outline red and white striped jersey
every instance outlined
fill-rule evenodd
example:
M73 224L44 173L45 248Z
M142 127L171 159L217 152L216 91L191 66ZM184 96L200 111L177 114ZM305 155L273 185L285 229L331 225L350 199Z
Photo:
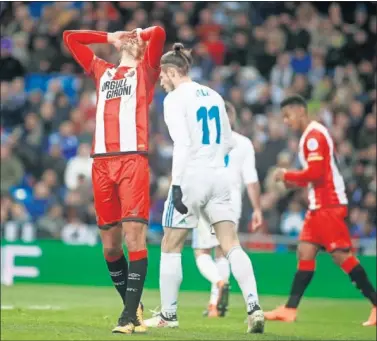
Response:
M116 155L126 153L148 153L148 110L153 98L155 84L160 72L160 59L162 54L166 36L164 29L158 26L154 26L140 31L140 38L147 43L144 55L138 66L133 68L122 66L117 67L95 56L93 52L87 45L94 44L108 44L108 33L95 31L63 31L64 42L74 58L83 68L89 74L95 79L97 94L96 125L92 148L92 156Z
M310 162L316 162L316 166L320 171L321 175L316 179L308 183L309 197L309 209L313 210L321 208L343 205L347 205L348 201L345 191L345 186L343 178L338 168L334 148L334 143L326 127L316 121L312 121L308 126L302 136L299 145L299 155L300 161L305 168L309 168Z
M95 79L97 95L96 125L92 148L92 156L115 155L124 153L137 152L143 153L148 151L148 112L149 106L153 98L154 87L159 75L159 70L150 68L147 64L142 62L136 68L122 67L116 67L116 66L96 57L93 61L92 66L92 75Z

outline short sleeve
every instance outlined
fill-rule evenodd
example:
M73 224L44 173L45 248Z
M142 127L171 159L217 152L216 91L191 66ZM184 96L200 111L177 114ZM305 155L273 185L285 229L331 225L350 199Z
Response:
M181 104L172 97L168 95L164 101L164 113L165 121L168 127L169 133L175 145L182 145L189 146L191 143L188 127L185 121L186 119L184 108Z
M243 148L245 157L242 168L242 176L244 184L247 185L251 183L255 183L258 182L258 175L256 170L255 159L255 153L254 148L250 140L248 142L244 144Z
M308 135L305 141L305 147L304 145L305 150L306 160L308 162L325 160L329 154L329 144L324 134L318 130L312 130Z

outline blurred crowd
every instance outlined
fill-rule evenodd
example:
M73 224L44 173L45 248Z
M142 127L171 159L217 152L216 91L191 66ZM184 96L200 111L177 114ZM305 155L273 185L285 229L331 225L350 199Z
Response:
M90 144L95 125L95 86L73 59L62 42L62 32L66 29L91 29L110 32L157 25L163 26L167 33L167 50L176 40L193 49L194 63L191 73L192 79L209 85L234 104L238 112L237 130L252 139L256 153L256 163L263 191L262 200L265 222L262 233L297 236L302 226L306 205L306 191L292 191L274 182L271 175L275 167L299 168L297 154L299 137L286 129L279 113L279 103L288 94L297 93L308 99L310 114L328 127L336 143L339 166L345 180L350 203L349 226L354 238L371 238L376 236L376 112L375 72L377 63L375 52L377 33L375 4L358 2L350 3L270 2L24 2L2 3L0 8L1 24L1 55L0 70L1 94L1 232L13 238L22 233L28 238L61 238L77 242L91 237L96 224L91 187L91 173ZM172 145L163 120L162 104L165 94L158 85L150 112L151 215L151 231L160 231L161 216L170 181ZM93 45L96 55L117 64L118 55L111 45ZM252 209L245 197L240 229L247 233Z

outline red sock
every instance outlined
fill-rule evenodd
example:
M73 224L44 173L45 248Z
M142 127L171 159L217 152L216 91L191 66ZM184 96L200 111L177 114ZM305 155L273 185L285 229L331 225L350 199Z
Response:
M137 261L142 259L147 258L147 249L142 250L133 252L129 252L129 260L132 261Z
M359 263L358 259L354 256L351 256L345 260L341 265L342 270L346 273L349 274Z
M303 271L313 271L315 270L316 262L315 260L299 260L298 265L298 270Z
M109 255L105 253L104 254L105 260L108 262L115 262L122 258L123 256L124 258L124 254L123 251L120 251L120 253L116 255Z

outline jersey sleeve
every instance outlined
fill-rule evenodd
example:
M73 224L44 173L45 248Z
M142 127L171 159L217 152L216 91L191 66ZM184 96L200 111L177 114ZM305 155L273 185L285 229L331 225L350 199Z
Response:
M165 121L174 144L173 155L172 178L172 184L180 186L182 181L183 174L188 160L191 143L187 121L186 113L183 106L177 101L176 101L171 97L166 97L164 103L164 111Z
M65 44L78 64L84 69L87 74L92 74L93 65L97 58L91 49L87 45L91 44L108 43L107 33L105 32L94 31L76 30L68 30L63 32L63 40ZM96 67L99 69L99 66Z
M323 133L316 130L311 131L305 139L304 146L304 153L307 166L304 170L300 171L289 171L285 173L284 180L286 181L296 183L302 186L311 182L315 182L321 180L325 173L325 161L329 154L329 146L326 138Z
M142 30L140 33L140 38L148 43L144 55L143 64L145 65L146 73L149 82L153 85L157 81L160 71L160 60L163 53L164 46L166 38L166 34L164 29L159 26L155 26Z
M223 137L224 143L224 155L226 155L235 147L236 143L234 140L230 123L225 107L225 104L222 98L221 99L222 103L220 108L221 112L221 123L223 134L222 139Z
M254 148L250 140L248 143L243 146L244 150L245 159L244 160L242 168L242 175L244 184L247 185L251 183L255 183L258 182L258 176L255 163L255 153Z
M144 56L144 60L148 66L153 69L159 69L161 56L162 56L164 46L166 38L166 34L164 29L159 26L153 26L141 31L140 36L143 41L147 42L146 50Z

